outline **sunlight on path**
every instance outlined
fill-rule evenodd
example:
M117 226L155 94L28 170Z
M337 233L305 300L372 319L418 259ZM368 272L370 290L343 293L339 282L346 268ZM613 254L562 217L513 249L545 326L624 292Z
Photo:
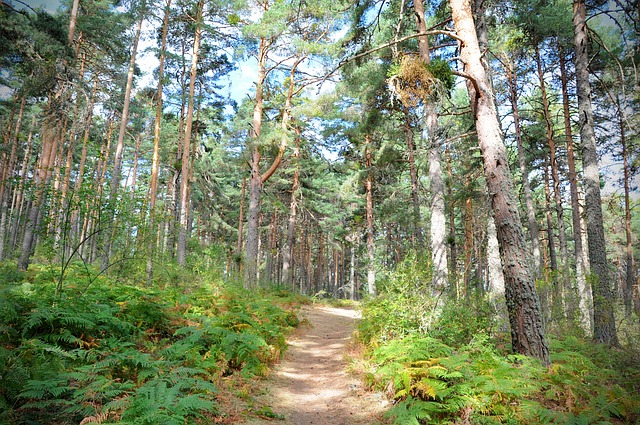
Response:
M258 401L270 407L274 413L284 415L286 420L251 419L245 424L252 425L266 424L309 425L367 425L380 423L379 417L389 407L388 403L381 395L364 391L360 382L345 371L347 350L359 313L353 310L327 307L309 307L302 310L302 317L308 321L289 342L289 347L282 363L276 367L271 377L265 381L266 393Z

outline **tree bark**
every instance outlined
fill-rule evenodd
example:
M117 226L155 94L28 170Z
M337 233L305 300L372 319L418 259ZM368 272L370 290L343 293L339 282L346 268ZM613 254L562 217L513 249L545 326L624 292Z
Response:
M560 178L558 170L557 155L553 125L542 65L538 42L534 39L535 58L542 100L543 109L542 110L545 126L547 145L549 149L549 158L553 190L553 196L555 203L555 207L558 231L558 238L560 250L562 266L560 270L563 284L568 284L568 279L566 275L566 263L568 259L568 254L566 232L564 221L564 214L560 189Z
M592 272L591 281L594 309L594 340L598 343L602 343L611 346L618 346L618 341L613 308L613 297L607 261L600 188L600 180L591 99L591 91L588 68L589 60L587 48L588 42L587 37L585 0L573 0L573 17L576 77L578 100L580 135L582 144L583 174L585 193L585 204L589 259Z
M129 110L135 67L135 63L138 45L144 20L144 13L140 14L133 42L132 49L124 95L124 100L119 132L114 159L113 174L110 187L110 192L109 201L111 208L115 209L116 197L121 178L122 160L124 145L124 140L128 123ZM102 253L100 270L103 271L108 268L112 241L108 229L105 233L105 241ZM115 219L115 210L107 214L111 215L108 225L112 225Z
M541 254L539 228L536 216L534 201L529 181L527 163L522 136L518 103L517 84L517 74L510 59L506 58L505 62L509 87L509 95L514 123L514 131L517 147L519 163L522 179L522 186L525 199L525 203L527 215L527 220L530 237L532 253L533 277L539 276L543 268L543 262Z
M430 202L431 216L430 235L433 270L432 284L435 291L442 292L447 284L448 276L445 209L444 196L444 185L442 177L441 157L440 153L441 142L438 138L438 124L437 105L434 98L425 99L425 116L429 150L429 172L431 197ZM422 0L416 0L414 4L417 31L422 33L427 31L425 20L425 15ZM426 35L418 37L420 55L425 64L430 64L430 52L428 37Z
M179 265L185 265L186 261L186 245L189 214L189 197L191 153L190 151L193 119L196 99L195 98L195 85L197 77L197 66L199 57L200 41L202 29L202 20L204 0L200 0L197 5L196 23L191 63L187 113L183 140L181 181L180 190L180 212L177 255L177 261Z
M571 120L569 106L568 83L565 54L561 47L560 49L559 60L560 67L565 135L567 146L567 159L572 211L572 226L574 242L574 254L576 261L576 289L578 300L578 307L577 311L579 323L581 327L587 334L591 334L592 324L591 314L592 308L592 298L587 281L587 274L589 273L588 258L585 244L583 242L583 234L581 212L581 207L579 201L578 181L577 176Z
M266 67L267 54L270 45L265 37L261 37L258 54L258 75L256 83L256 95L253 113L252 130L250 140L250 161L249 202L247 226L247 237L245 251L244 278L244 289L254 289L257 285L259 229L260 202L262 187L262 177L260 171L261 155L259 149L259 141L262 123L264 84L267 76Z
M474 105L476 129L479 143L482 152L486 179L492 205L505 275L505 295L511 327L512 344L514 351L539 358L544 364L550 364L549 353L542 325L539 301L527 261L528 253L517 207L517 201L510 172L508 168L508 160L499 125L491 88L488 83L483 65L474 23L469 2L464 0L450 0L455 30L462 41L460 52L465 71L471 81L469 93L471 101Z
M293 159L295 162L295 167L292 182L290 203L286 237L285 241L285 245L283 249L282 282L286 287L292 284L290 272L295 233L295 224L297 213L299 185L299 177L300 141L300 131L299 127L296 127L296 147L293 154Z
M171 0L167 0L166 3L162 27L159 57L158 78L158 83L156 93L154 132L153 138L154 142L151 171L149 218L149 230L148 253L146 269L147 275L147 285L150 286L153 280L153 262L157 238L155 237L157 192L159 169L159 158L163 103L163 91L164 69L169 21Z
M367 174L365 182L366 200L366 213L367 235L367 255L368 259L367 270L367 288L369 295L374 296L376 295L375 281L376 280L375 271L375 252L374 229L373 204L372 183L372 178L371 135L367 134L365 137L365 165L367 170Z

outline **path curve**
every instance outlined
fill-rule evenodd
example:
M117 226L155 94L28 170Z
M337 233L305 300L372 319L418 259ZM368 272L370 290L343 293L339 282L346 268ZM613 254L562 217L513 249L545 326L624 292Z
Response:
M284 415L284 420L250 418L245 425L281 424L290 425L369 425L383 423L381 414L390 407L382 395L365 391L361 382L345 370L347 365L347 355L356 322L359 318L359 313L354 310L328 307L305 307L300 311L303 324L288 341L289 345L282 362L275 367L271 375L265 382L264 394L257 397L258 405L270 407L275 414Z

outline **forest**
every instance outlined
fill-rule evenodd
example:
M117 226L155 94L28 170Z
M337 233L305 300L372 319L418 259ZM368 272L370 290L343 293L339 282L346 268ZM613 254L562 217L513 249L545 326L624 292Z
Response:
M393 403L381 424L640 424L640 181L640 2L636 0L313 0L0 0L0 422L10 424L71 423L176 424L240 423L233 403L245 404L244 414L279 419L268 407L256 408L253 393L286 351L288 335L300 324L300 307L326 303L358 309L361 314L354 337L361 351L351 368L369 390L384 392Z

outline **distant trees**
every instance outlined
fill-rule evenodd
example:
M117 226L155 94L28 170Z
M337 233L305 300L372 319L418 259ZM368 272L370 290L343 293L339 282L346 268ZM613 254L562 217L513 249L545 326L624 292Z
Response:
M199 267L222 261L226 278L241 280L247 289L276 283L305 293L357 298L396 290L421 291L434 299L434 315L446 300L466 302L474 308L488 299L497 310L509 310L514 349L549 361L543 333L574 326L601 342L615 346L622 311L630 319L640 310L635 179L638 170L636 16L636 8L560 0L517 2L447 2L299 1L206 2L183 0L120 3L80 0L53 14L5 2L0 4L1 127L0 174L0 260L14 261L24 270L32 263L77 264L91 273L130 273L152 286L158 273L171 274L174 266ZM391 288L399 264L417 257L427 273L411 288ZM155 71L142 64L151 49L159 61ZM230 92L246 81L250 87L246 96ZM617 24L608 28L599 22L606 16ZM504 298L501 294L500 270L505 278Z

